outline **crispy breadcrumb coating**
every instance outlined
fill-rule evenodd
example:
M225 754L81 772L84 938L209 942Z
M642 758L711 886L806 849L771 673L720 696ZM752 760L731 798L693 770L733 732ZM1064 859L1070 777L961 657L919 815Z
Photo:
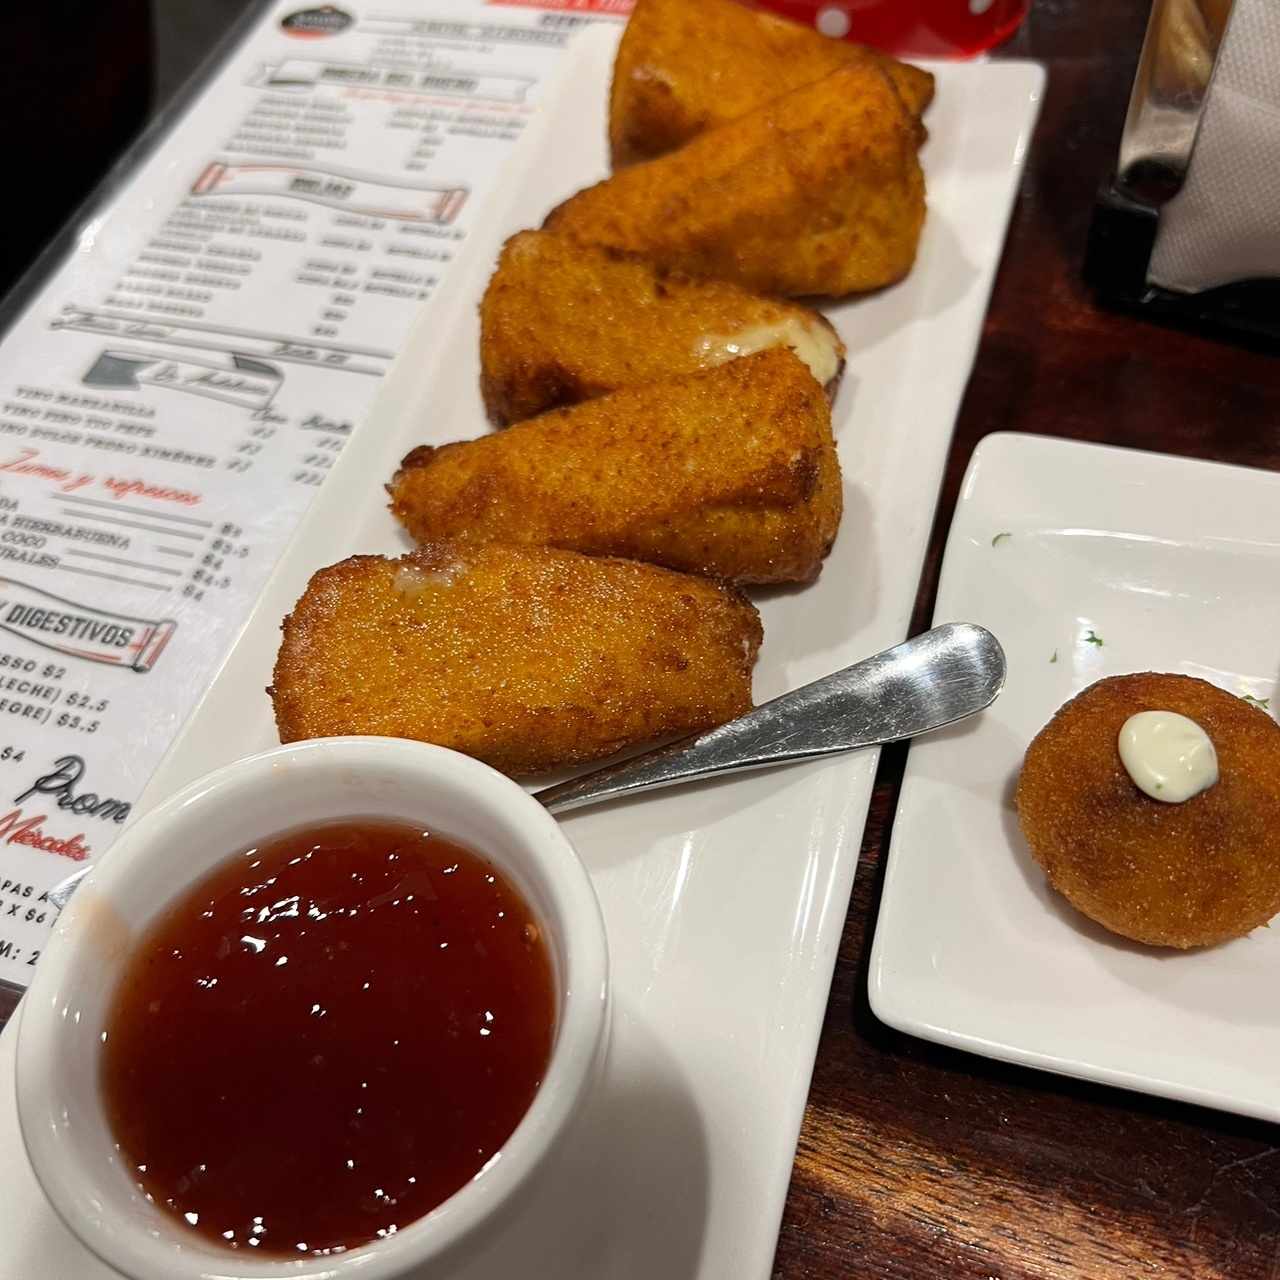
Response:
M615 62L610 99L609 135L615 168L658 156L679 147L698 134L746 114L770 100L850 64L874 64L886 73L911 116L920 117L934 95L934 77L928 72L853 42L831 39L798 24L729 0L637 0L623 35Z
M736 335L775 331L777 345L800 338L823 349L835 371L825 380L828 396L833 398L846 351L827 319L802 305L766 298L725 281L691 278L669 273L633 256L578 244L546 232L525 231L507 241L481 303L482 392L490 418L500 426L616 390L710 367L725 358L726 342Z
M751 673L762 635L758 612L737 590L644 564L536 547L455 547L439 543L396 560L359 555L317 572L285 622L271 692L281 741L350 734L383 735L421 740L463 751L515 776L593 759L664 734L700 732L749 710Z
M1029 846L1054 887L1085 914L1116 933L1152 945L1185 948L1215 944L1249 933L1280 911L1280 724L1257 708L1203 680L1181 675L1146 673L1101 679L1064 705L1029 746L1017 788L1017 812ZM1218 755L1219 782L1182 803L1167 803L1147 797L1131 780L1119 756L1118 735L1129 716L1151 710L1174 711L1195 721L1208 733Z
M924 181L917 154L916 123L885 74L873 64L852 64L697 137L678 150L623 170L570 198L549 215L545 227L585 243L636 253L672 270L733 280L765 294L839 296L878 288L901 279L912 267L925 212Z
M413 450L389 485L392 511L417 541L530 543L633 558L740 583L807 581L815 577L834 539L841 513L841 483L826 397L803 363L788 350L776 348L703 372L624 391L538 417L482 439Z

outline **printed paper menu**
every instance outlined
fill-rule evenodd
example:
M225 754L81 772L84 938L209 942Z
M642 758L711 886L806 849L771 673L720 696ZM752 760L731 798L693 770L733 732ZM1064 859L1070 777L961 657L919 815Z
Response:
M443 282L480 204L495 186L575 28L590 17L626 11L628 0L547 0L546 4L485 5L472 0L380 1L308 8L290 2L270 8L104 213L81 231L77 245L0 344L0 980L25 986L54 916L45 892L105 849L231 644L292 529L371 400L421 305Z

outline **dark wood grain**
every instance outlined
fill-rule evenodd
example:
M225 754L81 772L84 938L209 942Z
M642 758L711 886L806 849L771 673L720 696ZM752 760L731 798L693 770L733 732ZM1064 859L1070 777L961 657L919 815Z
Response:
M878 1024L866 1003L867 958L906 750L898 747L882 759L831 995L775 1263L778 1280L874 1277L890 1280L1114 1280L1148 1276L1269 1280L1280 1275L1280 1128L999 1064L911 1039ZM941 552L965 468L978 441L993 430L1017 430L1280 469L1280 358L1154 325L1098 307L1079 279L1094 191L1111 169L1149 5L1142 0L1042 0L1007 53L1042 59L1049 69L1047 93L974 370L956 430L915 615L915 630L930 621Z

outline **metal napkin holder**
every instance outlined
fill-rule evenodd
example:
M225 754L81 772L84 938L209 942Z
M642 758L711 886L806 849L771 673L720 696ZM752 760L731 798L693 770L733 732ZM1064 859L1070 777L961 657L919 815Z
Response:
M1203 327L1225 336L1247 337L1270 345L1280 340L1280 279L1245 280L1195 293L1173 292L1148 282L1148 272L1163 207L1181 190L1189 171L1232 0L1218 0L1215 23L1205 25L1209 41L1187 58L1186 11L1196 0L1154 0L1125 122L1117 170L1098 193L1084 264L1084 278L1102 301L1173 325Z

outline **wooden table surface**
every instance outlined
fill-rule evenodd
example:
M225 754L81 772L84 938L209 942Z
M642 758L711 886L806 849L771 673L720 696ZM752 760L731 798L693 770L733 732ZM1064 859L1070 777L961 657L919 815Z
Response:
M887 1280L1106 1280L1174 1276L1262 1280L1280 1277L1280 1132L1272 1126L990 1062L902 1036L875 1021L866 998L867 959L906 749L894 748L883 755L831 995L776 1258L775 1276L787 1280L872 1277ZM1080 268L1095 189L1112 165L1148 7L1146 0L1040 0L1006 53L1043 59L1049 70L1047 93L973 374L956 430L912 629L929 624L941 552L963 473L978 440L993 430L1020 430L1280 469L1280 359L1101 310L1080 283ZM10 1007L0 994L0 1024Z
M867 964L906 751L899 747L883 755L828 1009L776 1259L775 1276L786 1280L870 1277L892 1280L1105 1280L1174 1276L1262 1280L1280 1277L1280 1129L1270 1125L1008 1066L911 1039L878 1023L867 1006ZM1280 358L1157 326L1098 308L1081 282L1080 271L1095 189L1112 168L1149 4L1141 0L1040 0L1007 52L1047 63L1048 88L973 374L957 426L912 629L930 623L941 553L965 468L978 441L993 430L1016 430L1280 469Z

